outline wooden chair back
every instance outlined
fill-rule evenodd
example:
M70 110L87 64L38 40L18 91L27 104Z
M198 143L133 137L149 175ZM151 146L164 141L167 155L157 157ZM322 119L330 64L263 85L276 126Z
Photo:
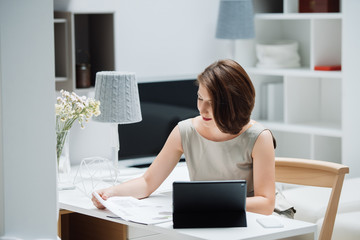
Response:
M349 167L341 164L317 160L293 158L275 158L275 181L278 182L310 186L325 187L332 189L326 212L324 218L323 224L319 236L318 240L327 240L331 239L332 234L338 207L339 200L345 175L345 174L349 173Z

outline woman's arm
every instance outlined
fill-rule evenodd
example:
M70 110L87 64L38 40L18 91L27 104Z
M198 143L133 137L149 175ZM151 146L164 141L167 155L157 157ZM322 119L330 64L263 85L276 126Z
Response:
M172 131L162 149L151 165L146 172L142 176L126 182L104 189L97 191L102 198L106 200L108 198L114 196L132 196L140 199L147 197L158 188L171 172L174 168L178 162L183 152L180 133L178 126L176 126ZM99 208L105 208L96 200L95 196L91 198L95 206Z
M248 197L246 204L247 211L268 215L272 214L274 209L275 203L275 153L273 143L272 135L270 131L263 131L259 136L255 143L252 154L253 160L253 170L254 192L254 197Z

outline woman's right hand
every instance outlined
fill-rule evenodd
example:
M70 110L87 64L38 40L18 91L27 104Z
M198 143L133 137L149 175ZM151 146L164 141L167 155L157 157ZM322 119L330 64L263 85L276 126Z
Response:
M114 187L110 187L108 188L107 188L99 190L96 191L102 199L106 200L110 197L115 196ZM105 209L105 207L98 201L94 195L92 195L92 199L91 199L94 205L99 209Z
M164 146L149 168L147 170L141 177L137 177L133 179L126 182L103 189L96 191L102 199L106 200L110 197L117 196L131 196L140 199L148 197L151 193L155 191L169 175L175 167L183 153L180 132L177 125L172 131L169 136ZM106 208L92 195L92 201L95 206L100 209Z

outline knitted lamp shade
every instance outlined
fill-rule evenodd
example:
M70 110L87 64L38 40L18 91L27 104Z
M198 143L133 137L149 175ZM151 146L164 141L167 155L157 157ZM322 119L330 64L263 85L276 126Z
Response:
M104 71L102 72L97 72L96 76L95 91L95 99L100 101L100 107L101 115L94 117L94 121L111 123L126 124L140 122L142 119L137 81L134 73L110 71Z
M119 72L113 71L105 71L101 72L97 72L95 86L95 99L100 101L100 108L101 114L93 119L96 121L111 124L113 128L112 144L109 146L112 150L112 155L111 159L114 166L115 174L110 174L110 179L102 179L105 181L111 181L115 183L117 180L119 175L118 162L118 154L120 146L118 131L118 124L126 124L138 122L142 120L137 82L134 73Z
M247 39L254 38L254 18L252 0L221 0L219 10L217 25L216 34L216 38L225 39Z

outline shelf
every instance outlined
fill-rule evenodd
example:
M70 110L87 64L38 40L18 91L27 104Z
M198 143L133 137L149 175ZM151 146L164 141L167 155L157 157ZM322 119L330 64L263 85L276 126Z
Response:
M94 87L96 72L101 71L115 71L114 17L114 13L105 13L101 12L93 13L57 12L54 13L54 28L55 50L55 74L56 90L78 91L77 90L86 92L91 91L91 87ZM76 69L77 64L84 64L90 64L90 83L90 88L79 88L86 85L77 84L78 71Z
M64 82L68 80L68 78L66 77L55 77L55 81L58 82Z
M342 78L342 72L340 71L319 71L311 70L308 68L285 69L268 69L262 68L250 67L245 69L250 75L253 74L260 75L281 76L287 76L306 77L327 78Z
M342 36L341 38L342 25L341 14L263 14L255 24L256 28L256 43L269 43L287 40L298 42L298 53L300 57L300 65L303 67L299 69L289 69L291 70L290 74L301 74L307 76L319 76L315 74L332 76L340 73L340 71L335 72L317 71L313 70L315 65L341 65L342 61L341 46ZM317 17L315 16L334 16L332 17ZM255 56L257 56L256 49L255 50Z
M342 137L342 134L341 127L335 124L321 122L317 122L298 124L288 124L277 122L262 121L260 120L259 122L266 127L267 127L272 130L277 131L287 132L298 133L312 134L317 135L333 137Z
M255 15L255 19L264 20L298 20L305 19L303 20L316 19L342 19L342 13L261 13Z
M300 68L260 68L254 63L252 67L245 68L252 80L257 93L255 102L256 102L252 117L273 131L278 143L276 151L277 156L284 156L325 159L332 161L339 161L341 154L341 143L343 134L342 125L342 84L344 75L342 71L315 71L314 67L318 65L342 65L342 37L343 13L298 13L298 0L282 0L282 11L269 9L255 15L255 28L256 36L255 43L269 44L286 40L298 42L298 52L300 59ZM256 59L258 55L266 61L281 59L279 54L287 54L271 47L266 53L258 52L255 44L252 59ZM271 1L272 5L280 2Z
M59 18L55 18L54 21L54 23L65 23L68 21L65 19Z
M115 48L114 37L114 13L73 13L73 19L74 28L73 35L75 44L73 53L75 60L74 68L76 73L76 64L86 63L90 64L90 78L91 86L95 86L95 81L96 73L100 71L115 71L115 54L114 46ZM74 75L74 87L77 88L77 74Z
M55 82L65 82L68 80L69 72L67 63L68 59L67 50L68 46L67 39L68 21L64 18L55 18L54 21L54 39L55 61Z

